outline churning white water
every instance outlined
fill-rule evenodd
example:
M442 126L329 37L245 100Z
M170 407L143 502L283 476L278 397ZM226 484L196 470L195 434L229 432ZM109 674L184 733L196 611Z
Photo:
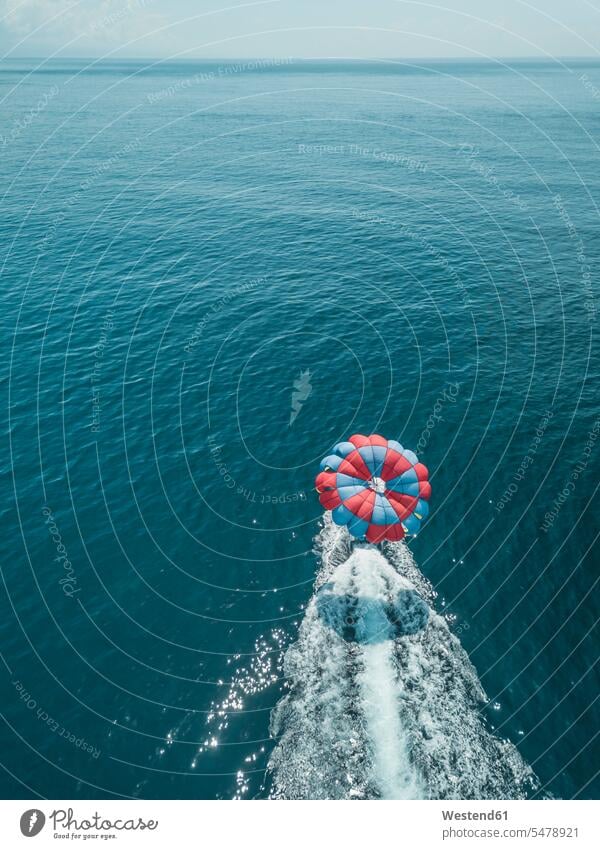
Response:
M360 694L360 705L367 724L367 730L372 750L372 781L384 799L423 799L424 791L416 770L409 757L406 733L400 718L391 646L388 642L365 647L363 651L363 670L356 676Z
M346 532L327 520L316 544L322 560L315 593L308 606L296 642L287 649L283 666L289 689L272 713L272 732L277 741L269 762L272 798L389 798L488 799L523 798L537 785L535 777L511 742L495 737L486 726L480 710L486 699L474 667L444 618L432 608L435 594L403 543L387 544L381 552L373 547L352 547Z

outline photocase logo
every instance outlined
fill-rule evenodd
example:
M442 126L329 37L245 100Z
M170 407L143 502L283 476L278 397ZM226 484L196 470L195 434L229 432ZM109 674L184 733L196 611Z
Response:
M32 837L38 835L44 827L45 821L45 815L40 809L31 809L24 812L20 819L20 828L23 835L27 837Z
M293 388L291 406L291 411L289 425L291 427L301 410L304 403L308 398L312 391L312 386L310 382L311 374L309 369L301 372L299 377L293 382Z

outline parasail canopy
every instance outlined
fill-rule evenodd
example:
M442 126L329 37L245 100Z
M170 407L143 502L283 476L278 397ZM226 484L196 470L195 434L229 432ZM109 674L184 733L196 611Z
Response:
M332 519L339 525L346 525L352 535L376 543L386 540L400 540L407 534L416 535L429 511L428 501L432 492L427 469L412 451L404 448L396 440L388 440L378 435L367 436L355 433L348 441L336 444L331 453L323 459L315 483L321 505L332 512Z

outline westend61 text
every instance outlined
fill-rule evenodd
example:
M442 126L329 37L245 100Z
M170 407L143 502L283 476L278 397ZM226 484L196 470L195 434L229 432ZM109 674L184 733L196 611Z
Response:
M507 810L495 810L493 809L487 812L471 811L460 811L442 810L442 816L444 820L508 820L508 814Z

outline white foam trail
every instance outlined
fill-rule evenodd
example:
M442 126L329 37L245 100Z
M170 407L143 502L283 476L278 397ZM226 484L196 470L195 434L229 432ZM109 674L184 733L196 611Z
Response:
M424 799L424 791L416 770L409 757L406 732L400 720L394 669L392 659L392 643L388 641L378 645L366 646L362 649L364 668L357 678L362 698L362 710L367 722L367 729L373 751L373 763L372 778L383 799Z
M403 543L384 546L385 557L376 548L351 547L348 535L327 521L315 545L322 562L315 586L318 591L309 603L295 643L285 653L284 670L289 690L272 712L272 733L278 740L269 762L272 798L322 799L377 798L497 799L526 798L536 785L535 777L512 743L493 736L480 713L486 698L474 668L445 619L429 607L429 620L424 630L400 637L386 610L402 591L418 592L431 606L436 594L416 566L408 548ZM351 637L346 633L342 611L358 602L356 621L352 620ZM333 603L333 615L318 606L325 590Z
M376 644L361 646L358 651L362 668L356 677L361 698L361 708L367 724L367 732L372 746L372 780L384 799L410 799L423 798L423 788L409 757L406 735L400 717L400 705L397 696L397 684L393 658L394 643L390 638ZM384 603L389 595L389 579L399 587L403 582L390 572L386 576L387 566L375 550L357 549L344 566L339 566L340 580L338 585L344 592L352 592L355 596L379 600ZM348 577L342 575L345 569Z

